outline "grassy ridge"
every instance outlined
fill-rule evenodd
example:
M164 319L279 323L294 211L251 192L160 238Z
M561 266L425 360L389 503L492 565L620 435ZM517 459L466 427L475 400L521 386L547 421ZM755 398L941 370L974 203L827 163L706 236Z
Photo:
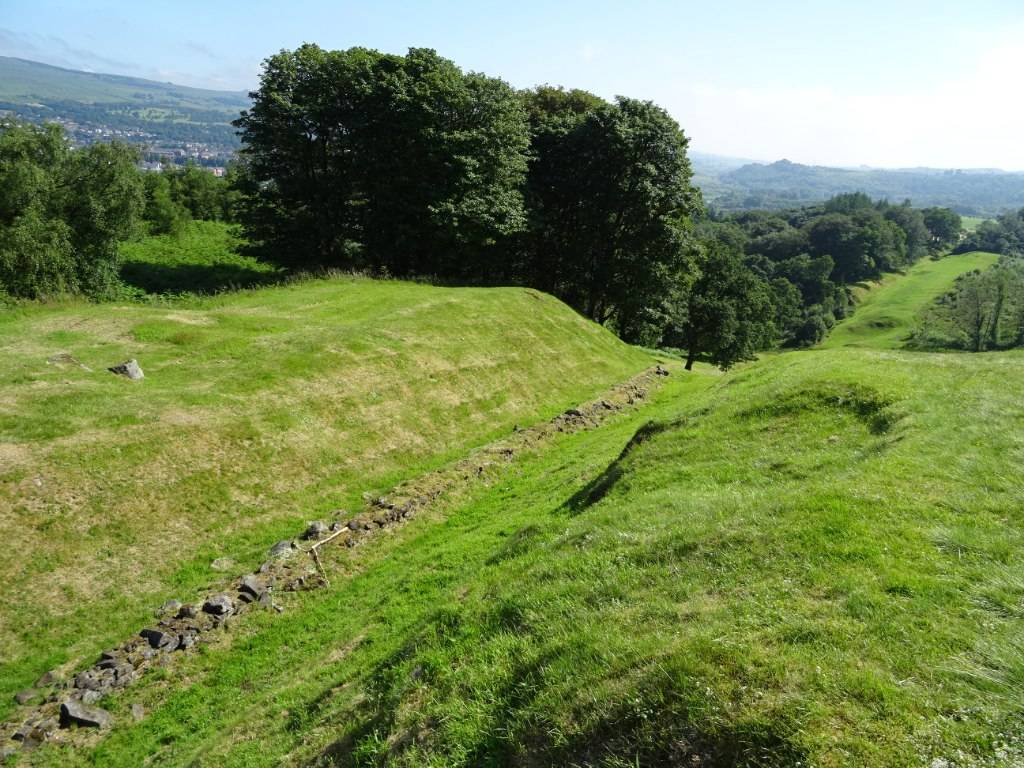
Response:
M880 285L865 293L854 314L835 328L819 347L829 349L844 347L866 347L876 349L891 349L900 347L907 339L920 313L937 297L952 287L957 277L972 270L988 268L998 260L998 256L990 253L976 252L948 257L935 261L923 260L911 267L905 276L895 274L886 276Z
M133 693L152 713L141 724L121 726L93 755L48 753L40 761L134 766L150 755L160 765L476 766L481 765L688 765L694 754L710 765L908 766L950 758L959 766L1017 765L1024 756L1024 680L1021 485L1005 468L1024 457L1014 432L1000 418L1024 397L1024 354L966 356L846 349L778 355L723 377L677 373L651 406L597 430L567 437L489 486L365 549L347 551L327 591L293 597L284 616L263 615L187 663L179 675ZM113 702L125 716L129 696Z
M386 490L402 477L422 471L522 423L542 418L596 394L652 363L649 356L626 346L550 297L523 289L458 290L395 282L334 279L153 306L75 304L17 309L0 316L0 535L7 545L0 572L0 714L7 714L13 693L54 665L72 666L141 627L153 606L217 580L210 561L223 556L238 562L232 573L258 563L267 546L335 508L358 505L362 493ZM138 357L147 377L131 383L103 370L129 357ZM86 369L53 357L70 352Z

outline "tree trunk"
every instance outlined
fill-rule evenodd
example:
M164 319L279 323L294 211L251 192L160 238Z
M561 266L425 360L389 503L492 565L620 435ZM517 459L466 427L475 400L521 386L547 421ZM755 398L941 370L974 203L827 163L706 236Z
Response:
M692 352L688 352L687 358L684 368L688 371L692 370L693 364L695 360L695 353Z

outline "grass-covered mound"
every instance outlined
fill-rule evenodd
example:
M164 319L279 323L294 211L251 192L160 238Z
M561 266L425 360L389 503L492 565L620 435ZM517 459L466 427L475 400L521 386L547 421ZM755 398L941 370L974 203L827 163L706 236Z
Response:
M0 715L9 712L14 693L57 664L70 668L143 627L154 606L222 576L210 567L217 557L236 561L229 574L257 565L268 545L337 507L346 507L493 437L592 397L651 364L651 360L548 296L522 289L445 289L405 283L334 279L150 306L75 304L19 307L0 315L0 531L5 553L0 566ZM135 383L104 370L130 357L138 358L147 378Z
M899 348L908 341L919 317L936 298L953 287L958 277L970 271L990 267L998 261L998 255L990 253L975 252L933 260L922 260L908 270L905 275L895 274L887 275L880 284L865 292L852 317L838 325L821 345L825 348L860 347L879 349Z

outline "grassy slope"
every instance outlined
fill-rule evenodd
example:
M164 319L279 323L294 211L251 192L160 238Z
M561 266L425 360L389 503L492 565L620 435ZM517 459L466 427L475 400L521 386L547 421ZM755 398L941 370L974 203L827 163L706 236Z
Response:
M137 766L148 755L159 765L721 765L920 766L942 757L957 766L1024 765L1024 631L1023 485L1012 470L1024 457L1016 425L1024 392L1024 354L923 354L889 350L891 327L858 335L861 345L775 355L724 376L677 373L652 404L595 431L568 436L483 488L365 548L343 552L328 591L290 596L285 615L260 614L168 676L111 702L126 723L128 702L140 699L151 713L139 724L121 726L92 754L37 753L39 763ZM888 285L895 317L906 317L907 292L924 301L937 284L923 268Z
M911 354L887 349L889 328L851 347L776 355L725 376L677 373L652 404L601 429L564 438L487 486L365 548L343 552L328 590L289 596L285 615L259 614L174 671L110 702L126 724L128 702L141 699L150 714L140 724L120 726L94 753L38 752L39 764L137 765L147 756L167 765L549 765L689 765L692 750L711 756L709 764L926 765L939 756L958 766L1022 764L1020 719L1024 692L1021 484L1012 472L1024 449L1012 426L1023 395L1024 355ZM932 281L922 270L900 280ZM890 290L902 312L907 294ZM931 289L908 285L924 301ZM622 451L639 432L648 439Z
M337 507L356 505L364 492L384 491L401 478L422 471L520 424L545 417L598 393L652 363L650 356L627 347L552 298L521 289L457 290L394 282L334 279L156 306L75 304L17 309L0 316L0 535L5 549L0 569L0 716L10 710L12 693L57 663L72 665L141 627L153 606L216 580L210 561L223 556L238 561L233 573L259 562L268 545ZM103 370L131 356L139 359L147 378L136 384ZM58 353L70 353L92 370L46 362Z
M999 260L996 254L976 252L943 258L937 261L923 260L911 267L906 276L888 275L878 287L866 293L851 318L838 325L820 347L830 349L853 346L880 349L898 348L905 341L921 311L936 297L950 289L958 276L974 269L984 269Z
M21 103L36 101L66 100L96 104L112 103L145 105L155 103L182 107L223 111L231 119L250 104L245 92L218 91L193 88L137 78L72 70L22 59L0 56L0 100Z

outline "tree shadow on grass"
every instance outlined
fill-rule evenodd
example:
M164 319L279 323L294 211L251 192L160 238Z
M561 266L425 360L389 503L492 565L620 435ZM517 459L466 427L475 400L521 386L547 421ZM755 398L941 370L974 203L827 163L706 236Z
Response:
M232 290L264 286L280 281L283 274L275 270L258 269L235 263L207 264L157 264L140 261L128 261L121 266L121 278L126 284L152 294L172 294L179 293L214 294Z

